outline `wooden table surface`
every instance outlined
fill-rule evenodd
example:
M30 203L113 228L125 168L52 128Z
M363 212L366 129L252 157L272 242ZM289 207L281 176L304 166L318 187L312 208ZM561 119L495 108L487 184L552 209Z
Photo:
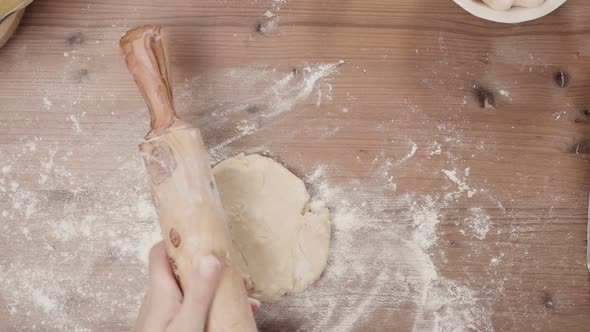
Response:
M311 289L274 304L265 304L257 316L258 326L267 331L502 330L583 331L590 327L589 279L586 264L586 231L590 168L590 1L571 0L548 17L518 25L495 24L472 17L451 1L401 0L197 0L146 1L142 0L36 0L29 8L16 34L0 52L0 331L132 330L146 282L146 253L159 234L137 146L148 129L146 108L119 54L118 39L127 29L144 24L165 25L178 114L203 130L214 162L240 152L267 154L306 180L315 199L323 199L332 212L333 240L328 269Z

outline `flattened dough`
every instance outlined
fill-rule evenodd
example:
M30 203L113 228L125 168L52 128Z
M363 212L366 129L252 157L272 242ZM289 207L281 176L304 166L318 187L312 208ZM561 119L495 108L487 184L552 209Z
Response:
M254 286L249 295L264 302L274 302L287 294L303 291L319 278L327 263L330 238L329 210L321 204L309 204L310 197L303 182L280 164L271 159L255 154L246 156L242 154L223 161L213 168L213 172L230 228L236 250L240 253L239 264L242 269L251 276Z

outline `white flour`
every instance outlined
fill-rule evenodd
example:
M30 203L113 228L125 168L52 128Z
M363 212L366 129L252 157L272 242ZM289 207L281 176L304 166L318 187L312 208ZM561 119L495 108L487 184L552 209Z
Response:
M467 222L467 226L472 230L473 236L480 240L485 239L488 232L489 232L491 227L490 222L490 217L486 213L484 209L480 207L474 207L468 209L470 216L464 220Z
M47 190L29 190L25 181L20 182L20 174L10 172L1 179L5 181L10 176L21 183L3 191L0 195L10 206L3 205L2 241L16 248L30 248L40 259L31 261L29 251L15 252L0 260L0 297L10 304L10 314L19 317L30 316L33 312L46 318L41 321L31 321L24 325L19 325L19 329L38 329L46 331L85 330L91 324L109 320L109 316L116 312L119 318L126 317L131 322L136 313L145 281L147 251L159 236L154 209L146 189L141 160L133 157L117 171L112 180L99 184L94 184L81 176L72 174L68 169L69 152L49 144L37 143L35 152L22 151L3 152L10 155L10 161L23 166L22 160L33 158L40 160L39 165L29 165L38 172L39 180ZM133 264L137 268L130 279L138 278L136 283L126 281L124 290L109 281L110 273L100 277L92 277L95 266L106 258L112 266ZM93 307L92 314L88 317L81 316L77 310L86 303L91 303ZM80 183L82 187L68 190L57 189L72 183Z
M72 123L72 129L77 133L81 133L82 131L80 124L79 118L76 115L72 114L69 117L69 119Z
M50 110L52 106L52 102L47 98L49 97L43 97L42 102L43 100L43 109L46 110Z
M249 66L224 70L205 83L200 76L187 81L175 91L177 102L179 109L209 109L199 119L198 127L206 133L218 130L223 126L227 128L234 124L235 132L227 134L225 140L213 144L209 151L211 156L212 162L216 163L240 152L239 150L231 149L231 144L262 129L258 124L273 121L281 114L293 110L295 105L306 103L320 91L324 91L315 103L314 108L320 107L322 101L331 99L331 95L329 87L332 77L345 62L340 61L333 63L325 63L296 66L294 70L287 73L282 72L275 68L256 66ZM210 111L212 94L210 87L217 85L233 88L241 92L240 96L227 96L228 100L218 100L217 95L214 105L224 105L218 110ZM246 86L242 83L246 80L251 83ZM239 105L230 105L237 101Z
M272 8L268 9L262 14L263 20L260 24L258 28L259 32L266 34L270 33L276 30L278 30L280 22L280 16L279 14L281 10L281 5L286 4L288 0L272 0Z
M462 180L458 178L458 175L456 170L451 171L449 170L444 170L443 168L442 172L447 176L447 178L456 184L458 188L460 193L467 191L468 197L470 198L477 192L471 188ZM465 175L468 176L469 170L470 169L466 169L465 171Z

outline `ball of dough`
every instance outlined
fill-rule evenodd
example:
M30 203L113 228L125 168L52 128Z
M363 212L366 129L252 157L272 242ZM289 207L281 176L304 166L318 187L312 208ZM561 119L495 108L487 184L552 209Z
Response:
M483 0L487 5L493 9L497 10L501 10L503 11L508 10L513 6L514 0Z
M264 302L273 302L288 294L302 291L319 278L327 263L330 238L329 210L321 204L310 204L310 197L303 182L280 164L271 159L255 154L246 156L241 154L237 156L223 161L214 167L213 172L230 228L240 267L251 276L254 286L249 295Z
M528 8L537 7L543 4L545 0L483 0L488 6L496 10L501 10L503 11L511 9L513 6L526 7Z
M515 0L514 2L514 6L517 6L529 8L538 7L542 5L545 1L546 0Z

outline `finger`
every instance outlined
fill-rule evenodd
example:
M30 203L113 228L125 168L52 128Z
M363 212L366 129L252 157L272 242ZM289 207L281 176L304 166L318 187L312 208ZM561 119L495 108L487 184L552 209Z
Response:
M242 280L247 291L252 289L253 287L253 282L250 276L246 274L242 273L241 276Z
M143 299L142 303L136 323L136 331L145 331L146 329L146 325L149 317L148 313L151 308L150 293L146 292Z
M159 242L151 249L149 257L150 290L153 302L158 303L162 301L164 304L175 303L181 304L182 298L182 293L175 278L166 253L164 244L163 242Z
M161 241L150 250L149 259L149 286L143 301L136 326L138 331L146 332L149 331L163 331L179 309L182 301L182 294L173 275L163 243Z
M206 325L209 309L218 286L222 267L220 262L215 256L211 255L204 256L196 255L193 265L194 267L190 279L191 283L186 286L184 300L179 313L170 326L170 331L202 331Z
M248 301L253 314L256 314L260 308L261 304L260 301L257 300L253 298L248 298Z
M254 286L252 280L250 276L242 272L241 277L242 275L242 280L247 291L251 290ZM249 296L248 301L253 314L257 314L256 313L259 309L261 305L260 301L257 300L257 299L251 298Z

